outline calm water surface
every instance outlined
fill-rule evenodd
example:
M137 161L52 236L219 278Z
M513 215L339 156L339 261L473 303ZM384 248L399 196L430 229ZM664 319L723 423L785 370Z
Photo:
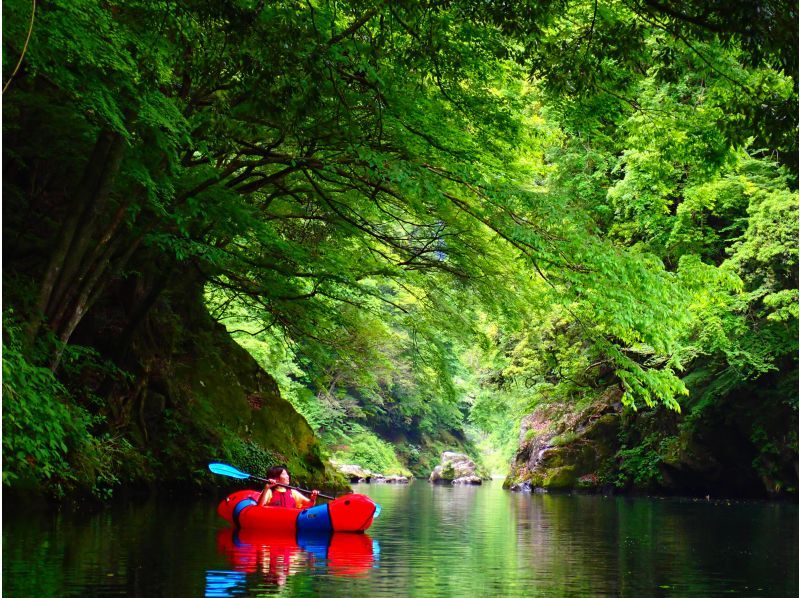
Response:
M261 596L270 594L344 596L618 596L738 594L748 596L798 596L798 510L796 505L748 502L714 502L666 499L514 494L501 490L499 480L481 487L434 487L419 481L408 486L358 485L354 490L372 496L384 509L367 535L335 535L330 539L303 542L261 535L234 534L216 514L212 499L181 504L178 500L152 500L144 504L116 504L94 514L60 511L32 513L16 511L4 504L2 562L3 596Z

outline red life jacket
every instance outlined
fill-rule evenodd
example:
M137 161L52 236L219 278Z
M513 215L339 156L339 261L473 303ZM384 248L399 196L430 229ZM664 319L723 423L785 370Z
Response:
M267 506L276 506L292 508L297 508L294 496L291 491L287 489L285 492L280 492L275 489L274 488Z

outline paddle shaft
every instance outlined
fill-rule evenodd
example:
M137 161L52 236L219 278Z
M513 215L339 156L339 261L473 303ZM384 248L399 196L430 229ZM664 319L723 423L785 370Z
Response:
M283 487L289 489L296 490L310 495L311 491L301 488L280 483L274 481L274 485ZM257 480L265 482L269 482L269 480L258 476L255 476L251 474L250 477ZM318 496L327 499L334 500L335 497L319 493Z
M247 479L251 478L257 480L268 483L268 479L257 476L241 471L236 468L224 463L209 463L209 470L213 473L239 479ZM301 488L283 484L276 482L272 482L276 485L309 494L312 492L308 490ZM335 497L318 493L318 496L335 501Z

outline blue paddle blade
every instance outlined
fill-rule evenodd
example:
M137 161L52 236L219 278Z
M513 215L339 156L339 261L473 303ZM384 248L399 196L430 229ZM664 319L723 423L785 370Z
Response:
M247 479L251 477L250 474L245 473L229 465L222 463L209 463L209 470L213 473L239 479Z

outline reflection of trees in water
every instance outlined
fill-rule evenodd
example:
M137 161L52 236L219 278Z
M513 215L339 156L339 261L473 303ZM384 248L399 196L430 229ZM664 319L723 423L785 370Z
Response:
M747 595L797 595L797 506L784 504L707 502L691 500L519 494L503 491L496 483L477 488L434 488L420 482L413 487L370 487L367 492L384 507L370 534L380 542L381 560L367 535L337 534L367 544L355 550L325 544L315 548L309 544L285 552L266 541L260 547L243 549L239 556L253 571L235 565L215 542L221 521L210 507L171 501L157 503L113 505L96 514L43 511L29 516L7 504L3 525L3 596L61 595L77 592L137 595L202 595L204 583L209 596L251 592L319 595L328 589L335 594L343 587L341 575L351 595L425 596L438 595L606 595L639 596L665 591L674 595L706 595L732 591Z
M580 594L642 595L659 589L702 594L719 592L730 588L742 590L757 579L762 589L773 579L778 592L796 589L796 579L786 575L786 566L793 566L797 559L796 542L775 546L783 521L788 525L797 521L780 509L750 509L748 505L734 505L667 499L520 494L513 497L519 557L517 565L528 570L533 579L540 579L551 591ZM774 569L773 574L765 574L765 567ZM742 516L731 517L738 508ZM763 558L774 553L777 559Z
M474 595L495 593L503 596L514 587L516 576L515 526L510 493L503 491L499 483L490 482L481 486L436 486L424 493L428 504L413 505L412 512L417 519L416 527L422 528L411 542L415 545L425 547L425 562L413 571L410 583L424 595L425 587L429 591L433 588L436 595Z
M475 503L480 493L480 486L462 485L451 486L445 485L432 486L432 504L440 521L445 524L461 524L468 518L474 516Z
M517 495L515 502L517 513L517 538L520 549L520 565L532 569L534 579L540 579L550 588L568 593L621 594L652 590L665 583L666 576L659 569L658 556L648 546L657 532L651 507L646 504L632 505L629 499L607 498L594 496L538 495Z
M756 503L683 499L643 499L629 501L620 525L628 544L624 554L626 567L646 574L660 585L671 585L673 590L709 593L731 590L791 595L796 594L797 574L786 575L792 570L796 572L797 556L797 516L779 505ZM783 536L785 541L775 542Z
M145 502L130 501L103 506L96 512L65 507L59 509L19 510L8 502L4 504L3 531L3 595L32 596L62 596L68 587L75 594L83 588L102 588L104 592L137 595L185 595L188 587L194 593L198 584L195 563L204 562L209 552L213 553L213 535L209 544L203 530L214 529L219 524L216 513L206 508L185 502L149 500ZM169 562L169 569L165 568L165 557ZM5 508L14 514L7 517Z

